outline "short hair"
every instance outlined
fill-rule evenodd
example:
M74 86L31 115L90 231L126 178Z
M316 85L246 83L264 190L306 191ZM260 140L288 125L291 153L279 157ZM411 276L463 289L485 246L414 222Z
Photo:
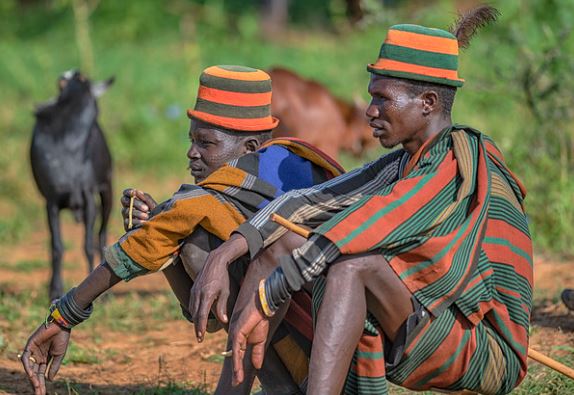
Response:
M203 124L212 129L222 132L235 139L235 142L238 143L247 137L251 137L256 139L260 145L272 138L272 130L252 131L240 131L226 128L193 118L191 118L192 127L199 122L199 123Z
M272 130L255 131L251 132L241 131L240 132L231 130L227 130L238 140L242 140L246 138L255 138L260 145L272 138Z
M457 91L456 87L439 84L423 81L402 79L402 81L411 95L413 96L417 96L427 91L433 90L437 93L442 107L442 114L449 116L451 115L452 108L454 101L455 95Z

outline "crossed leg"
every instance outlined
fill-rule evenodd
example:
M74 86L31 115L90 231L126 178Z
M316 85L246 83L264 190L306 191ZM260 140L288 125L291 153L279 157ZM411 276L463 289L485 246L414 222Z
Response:
M331 265L327 274L325 291L314 334L307 394L337 395L342 392L344 384L354 351L362 334L367 310L373 314L378 321L386 337L393 342L401 326L414 311L411 300L412 294L401 281L384 258L378 254L345 256Z

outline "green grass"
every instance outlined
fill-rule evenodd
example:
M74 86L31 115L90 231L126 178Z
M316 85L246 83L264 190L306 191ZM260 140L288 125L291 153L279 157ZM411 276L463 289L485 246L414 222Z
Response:
M270 41L260 35L254 3L231 1L160 2L145 0L138 2L101 1L90 18L94 60L92 77L99 80L116 74L116 83L101 100L101 121L111 146L115 163L116 196L128 179L153 180L157 183L166 178L187 180L185 152L188 144L186 109L194 104L200 70L211 64L244 64L262 68L283 65L324 83L336 94L349 100L358 95L368 100L366 89L368 81L365 64L374 60L388 26L400 21L446 27L452 20L456 1L442 0L413 8L405 2L396 7L381 8L371 1L369 7L377 11L369 19L376 22L355 31L341 25L342 7L336 0L318 6L316 2L294 5L292 30L282 40ZM574 158L570 158L566 173L558 162L562 136L571 142L574 138L570 126L574 115L557 107L569 94L550 94L540 104L547 114L547 121L541 125L536 123L525 104L518 73L527 65L542 61L542 52L556 42L563 43L562 50L571 54L574 44L570 36L563 40L557 39L561 28L574 22L574 4L566 0L556 0L546 7L533 0L524 3L493 1L503 14L497 24L481 31L460 57L460 72L466 83L458 94L453 114L455 121L471 125L493 136L505 154L511 167L525 182L530 192L526 202L536 247L556 253L574 254L574 208L570 198L574 193L574 177L562 177L574 173ZM0 65L0 136L3 142L3 153L0 157L3 179L0 185L0 244L23 239L33 228L45 227L43 203L33 184L26 157L33 121L31 111L34 105L55 95L55 78L64 70L83 65L74 38L74 20L69 1L53 2L50 7L41 6L19 11L14 2L8 1L0 9L0 16L7 22L0 27L2 61ZM571 74L565 62L554 64L544 76L544 83ZM363 161L344 159L346 167L355 167ZM324 16L310 25L312 12ZM569 78L561 78L559 86L565 85Z

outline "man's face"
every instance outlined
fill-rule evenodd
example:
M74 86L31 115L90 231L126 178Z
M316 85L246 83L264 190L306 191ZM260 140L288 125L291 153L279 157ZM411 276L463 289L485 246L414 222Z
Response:
M227 131L220 130L211 125L192 119L189 135L191 146L187 153L191 174L197 183L202 181L228 161L235 159L246 153L247 151L241 139Z
M399 79L387 78L372 74L368 90L372 98L366 113L370 121L370 125L373 129L373 136L378 139L383 147L392 148L401 143L406 150L420 139L424 140L424 132L425 120L423 114L423 106L422 99L418 96L412 96L408 90L406 84Z

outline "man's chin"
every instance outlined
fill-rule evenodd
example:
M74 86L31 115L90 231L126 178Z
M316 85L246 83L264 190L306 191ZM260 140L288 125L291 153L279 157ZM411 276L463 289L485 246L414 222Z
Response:
M380 145L387 149L391 149L397 146L398 144L399 143L389 141L385 141L381 139L379 139Z

